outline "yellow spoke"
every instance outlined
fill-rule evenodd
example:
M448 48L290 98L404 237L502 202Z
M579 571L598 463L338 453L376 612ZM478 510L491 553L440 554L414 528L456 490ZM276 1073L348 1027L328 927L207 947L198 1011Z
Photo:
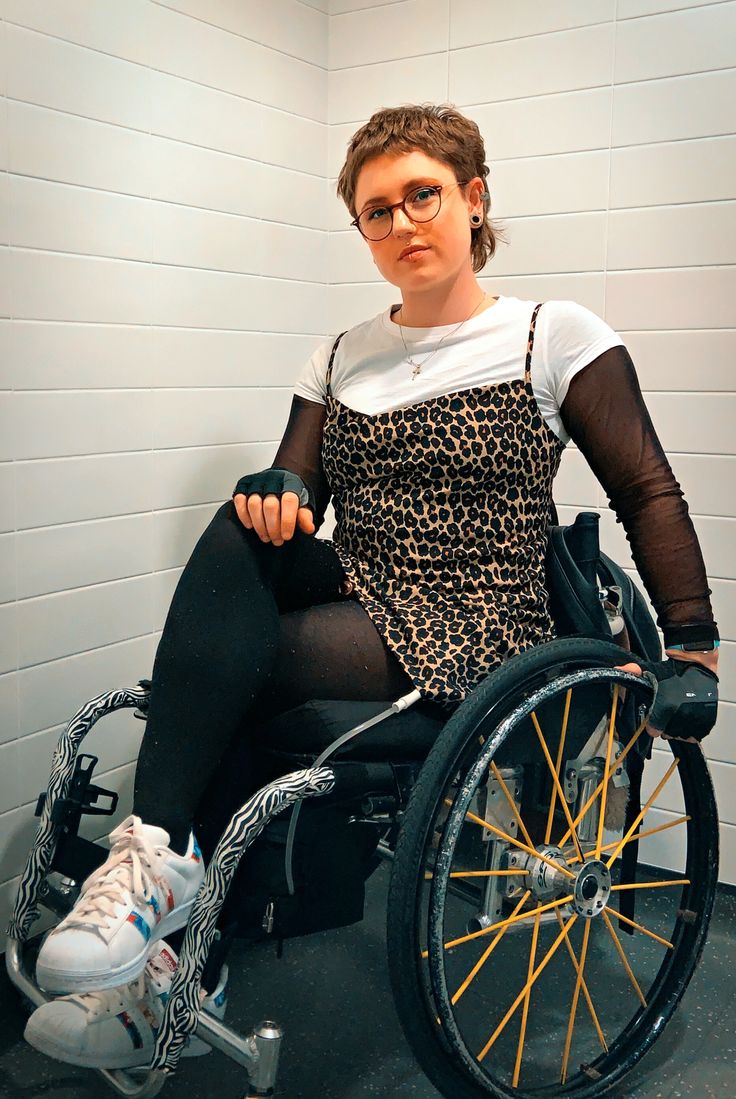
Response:
M518 825L523 835L526 842L530 847L534 846L533 842L519 813L514 800L511 796L509 791L503 778L495 763L492 761L491 766L494 776L499 783L512 811Z
M608 788L611 771L610 761L615 729L615 721L618 699L619 688L617 683L614 687L608 735L601 800L596 848L596 858L600 858L600 851L603 839L604 822Z
M687 815L666 823L641 832L626 841L628 843L645 838L687 822L692 818ZM601 847L601 853L611 850L618 845L619 839ZM573 865L582 861L576 857L569 859L569 865ZM593 858L594 852L587 852L583 858Z
M546 863L564 876L574 880L575 875L560 864L541 854L534 848L511 836L480 818L468 809L465 814L466 819L486 829L512 845L519 848ZM445 799L446 804L453 805L449 799Z
M489 946L486 949L483 954L473 967L457 990L451 1000L452 1004L456 1004L487 960L490 955L501 940L505 934L509 925L507 921L504 926L500 929ZM520 910L532 892L528 889L522 896L511 915L515 916Z
M556 773L559 777L562 763L572 692L572 688L568 688L566 695L566 699L561 734L556 763ZM544 844L549 844L553 825L554 812L557 793L557 787L553 784L552 794L545 834Z
M563 1085L566 1081L569 1058L580 990L587 953L591 924L589 920L585 922L579 968L572 1001L564 1049L561 1079Z
M619 884L611 886L611 891L616 891L632 889L651 888L655 888L682 885L690 885L689 879L679 879L659 882L643 882Z
M599 1040L604 1051L608 1051L607 1044L605 1038L592 1002L586 981L582 977L582 989L591 1017L594 1026L598 1035ZM580 974L581 972L574 950L568 938L564 941L573 964L576 974ZM562 919L558 910L556 914L559 925L563 926Z
M514 870L510 869L497 869L495 870L467 871L461 872L451 872L449 876L451 878L485 877L496 876L525 876L530 872L525 869ZM434 874L430 871L426 871L424 875L424 880L433 880Z
M513 915L486 928L473 932L444 944L444 949L447 950L462 944L487 935L503 927L529 919L535 915L568 904L573 898L572 894L541 906L537 909L517 915ZM423 951L421 956L425 959L428 955L428 951Z
M529 870L500 869L502 870L488 870L476 871L454 872L450 873L449 878L479 877L502 876L524 876L528 874Z
M578 917L577 913L573 913L544 958L537 967L496 1029L482 1050L477 1056L477 1060L481 1062L505 1028L508 1022L525 996L529 988L531 988L554 955L562 942L567 936Z
M630 981L643 1007L647 1008L647 1002L636 979L615 929L605 908L602 913L605 923L610 933L617 951L626 971Z
M609 869L618 856L623 847L635 831L641 821L677 767L680 759L676 756L665 774L644 806L640 811L626 834L618 844L609 858L606 864Z
M544 737L536 715L536 711L532 711L531 716L540 744L553 780L554 786L557 791L558 796L569 826L573 841L578 854L582 859L582 852L579 843L577 834L564 793L561 787L559 778L556 772Z
M537 913L535 921L530 950L527 978L528 989L524 999L517 1054L513 1077L512 1086L517 1088L520 1073L526 1030L531 992L531 984L529 984L534 968L540 922L539 914Z
M604 787L602 779L582 808L573 822L574 827L576 829ZM614 760L616 766L623 762L646 726L646 717L632 736L632 738L620 754ZM571 835L571 831L569 829L560 840L557 846L564 847Z
M615 909L610 909L610 914L614 916L619 920L633 927L668 948L673 950L673 944L669 941L663 938L627 917L623 915Z

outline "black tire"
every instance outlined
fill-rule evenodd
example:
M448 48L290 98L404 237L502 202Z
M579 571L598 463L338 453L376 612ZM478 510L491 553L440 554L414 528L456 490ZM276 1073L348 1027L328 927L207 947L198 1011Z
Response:
M454 849L450 824L439 831L440 809L449 789L462 788L455 801L464 827L469 802L460 796L469 786L473 763L513 758L516 751L527 752L527 740L517 735L522 727L509 719L506 730L498 725L526 698L546 684L553 692L564 674L581 672L585 690L588 678L626 686L636 726L652 703L652 688L647 682L610 669L636 658L611 643L583 638L561 638L515 657L481 684L451 716L427 759L411 795L396 846L388 903L387 944L392 988L401 1024L418 1062L442 1095L456 1099L524 1099L527 1095L594 1099L618 1083L649 1049L675 1011L702 954L713 904L718 872L718 826L716 804L707 766L699 745L667 741L679 763L673 774L679 774L687 821L678 834L685 845L684 871L689 884L673 889L649 889L649 895L666 896L667 920L672 919L671 944L652 980L646 975L646 1008L636 1002L617 1034L606 1034L608 1049L569 1073L564 1084L535 1076L512 1087L507 1072L479 1063L460 1033L442 973L438 975L437 948L426 961L421 956L426 924L438 927L437 899L451 890L440 869L429 886L424 880L428 863L433 856L438 867ZM631 944L650 942L639 933ZM595 921L580 919L578 926L584 928ZM445 938L441 957L449 956ZM432 856L432 838L439 851ZM657 761L667 758L658 750Z

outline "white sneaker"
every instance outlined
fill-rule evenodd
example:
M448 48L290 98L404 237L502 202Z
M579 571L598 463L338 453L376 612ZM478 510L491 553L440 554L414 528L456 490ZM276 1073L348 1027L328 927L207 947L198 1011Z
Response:
M96 991L126 984L142 974L151 944L187 924L191 909L205 872L201 853L192 833L186 854L180 856L169 848L169 835L163 828L145 824L137 816L129 816L110 834L111 852L106 862L86 879L74 908L48 935L39 952L36 968L36 980L42 989L58 993Z
M57 1060L84 1067L112 1069L149 1065L177 962L176 953L165 943L156 943L141 976L134 981L121 987L59 998L41 1006L31 1015L26 1026L24 1037L37 1050ZM202 1009L220 1019L224 1017L227 999L228 966L222 966L217 988L203 999ZM191 1036L181 1055L190 1057L208 1053L211 1047L195 1036Z

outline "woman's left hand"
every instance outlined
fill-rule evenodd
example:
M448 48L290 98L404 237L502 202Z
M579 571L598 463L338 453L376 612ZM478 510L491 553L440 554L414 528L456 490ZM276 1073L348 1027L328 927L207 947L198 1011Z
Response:
M686 653L680 650L665 650L665 657L686 662L699 663L717 676L718 664L718 649L711 652L695 653ZM696 737L671 737L652 725L648 724L646 730L652 738L662 737L667 740L679 740L689 743L701 743ZM624 665L616 666L618 669L638 675L642 675L642 670L640 665L632 661Z

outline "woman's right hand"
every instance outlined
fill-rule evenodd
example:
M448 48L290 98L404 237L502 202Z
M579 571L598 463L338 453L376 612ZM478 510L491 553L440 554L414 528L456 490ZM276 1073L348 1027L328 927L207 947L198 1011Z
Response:
M286 491L280 497L274 494L269 494L264 497L256 493L234 495L233 499L239 519L247 529L254 529L263 542L271 542L278 547L292 538L297 526L306 534L313 534L315 530L312 508L299 506L299 497L296 492Z

